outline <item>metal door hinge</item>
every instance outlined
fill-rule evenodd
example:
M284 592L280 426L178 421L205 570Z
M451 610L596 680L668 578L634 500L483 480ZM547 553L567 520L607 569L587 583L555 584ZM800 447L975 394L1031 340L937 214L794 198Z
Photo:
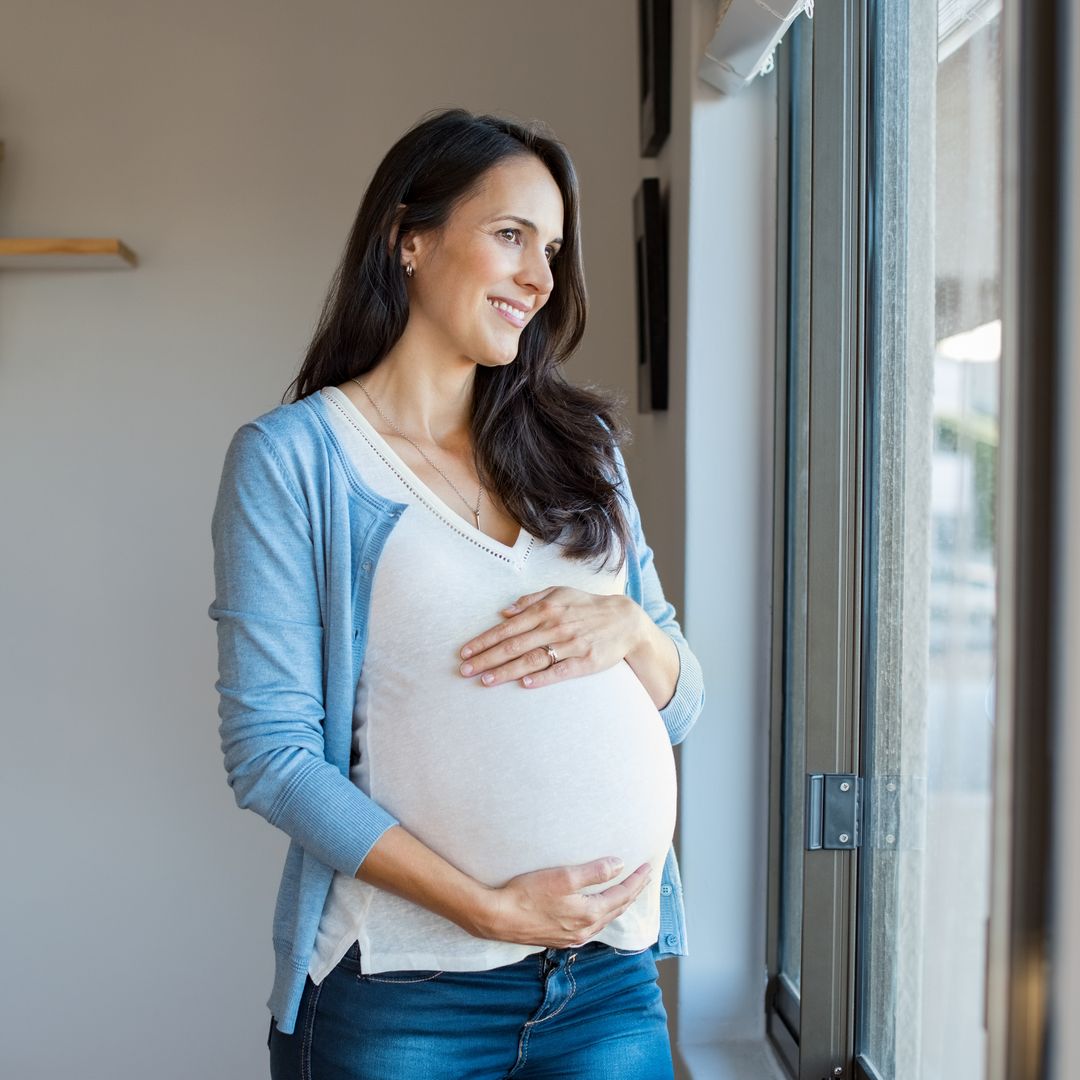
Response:
M854 774L808 774L806 797L806 850L853 850L861 846L860 828L862 780Z

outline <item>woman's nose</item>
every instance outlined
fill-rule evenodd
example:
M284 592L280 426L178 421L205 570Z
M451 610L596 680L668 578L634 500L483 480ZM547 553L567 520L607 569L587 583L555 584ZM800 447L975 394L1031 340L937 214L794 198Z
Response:
M553 289L553 277L550 265L545 255L541 253L531 255L524 262L518 276L518 283L529 287L542 294L548 294Z

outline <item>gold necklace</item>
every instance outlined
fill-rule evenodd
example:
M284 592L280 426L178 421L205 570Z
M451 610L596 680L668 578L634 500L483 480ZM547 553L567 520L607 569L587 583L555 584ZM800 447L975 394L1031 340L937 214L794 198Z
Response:
M481 482L475 508L471 506L453 483L430 458L419 445L403 432L382 410L372 397L364 385L353 376L352 380L360 387L383 420L403 438L416 448L421 455L435 471L439 473L465 504L476 519L476 528L480 529L479 509L484 490Z

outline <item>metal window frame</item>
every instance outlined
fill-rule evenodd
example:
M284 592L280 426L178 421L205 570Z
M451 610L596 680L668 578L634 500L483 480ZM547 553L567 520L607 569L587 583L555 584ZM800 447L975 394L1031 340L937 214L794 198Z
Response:
M768 853L766 1030L769 1038L790 1073L798 1071L799 993L781 970L781 922L783 895L784 825L786 802L784 778L789 626L788 605L790 550L788 524L792 496L788 466L790 415L792 370L797 366L791 352L808 348L808 318L798 323L794 293L800 284L800 275L810 276L802 261L810 249L809 199L795 194L799 185L792 182L809 150L809 110L799 103L798 88L804 82L803 65L809 66L808 47L799 24L794 25L777 56L778 116L777 220L787 224L776 232L777 297L775 334L777 364L782 367L774 381L774 443L772 605L770 693L770 731Z
M899 100L895 88L911 84L911 48L920 43L908 37L912 18L909 0L865 0L865 104L866 166L864 199L866 219L865 364L864 518L867 527L863 566L865 604L862 611L863 691L860 703L860 760L858 772L868 790L880 798L875 747L879 738L878 717L895 706L895 701L881 698L881 688L874 685L879 663L898 664L897 641L882 635L882 589L891 588L887 570L879 559L882 532L903 528L903 510L895 504L904 495L881 488L883 439L888 438L889 455L897 454L897 440L909 438L902 422L887 423L885 408L898 408L890 393L896 356L907 356L912 336L918 337L918 320L911 321L908 294L911 224L907 219L907 203L918 181L908 167L911 146L910 111L914 106L909 96ZM874 889L890 864L878 856L878 842L873 838L860 852L860 882L855 919L856 967L853 1007L855 1019L853 1072L857 1080L879 1080L881 1075L870 1056L867 1035L872 981ZM888 238L899 233L910 237L904 253L887 249ZM895 1018L885 1019L891 1026L885 1043L895 1043ZM887 257L892 256L889 281L884 278ZM903 312L903 330L895 329L899 312ZM875 816L885 808L881 805L871 808ZM876 832L868 823L866 834ZM922 32L936 34L932 26Z
M858 763L862 552L863 351L865 136L865 4L838 1L815 7L812 151L809 536L806 773L852 773ZM848 1068L853 1053L857 851L821 850L804 857L802 976L799 1079L814 1080Z
M860 650L862 554L865 237L865 3L819 0L814 13L810 221L810 349L809 485L805 771L811 773L853 772L859 759ZM803 856L801 992L797 1000L779 973L777 922L770 927L767 1026L772 1041L799 1080L819 1080L839 1069L847 1075L853 1057L857 851L818 850ZM779 914L779 840L783 824L779 790L773 785L770 819L770 914ZM781 765L783 717L782 661L774 650L771 772L775 782ZM780 176L789 176L790 130L781 121ZM774 534L774 569L782 565L778 548L787 532L783 514ZM784 324L780 354L785 360L792 341ZM786 444L776 454L777 468L786 467ZM781 572L773 588L784 589ZM786 422L775 425L778 433L786 431ZM789 99L781 92L781 111Z
M993 850L986 1006L989 1080L1051 1075L1048 1055L1049 956L1054 734L1051 720L1056 679L1051 633L1056 617L1055 575L1061 555L1057 549L1058 390L1069 359L1061 315L1068 307L1064 238L1060 228L1069 142L1061 96L1068 76L1067 33L1070 18L1067 0L1006 0L1003 11L1004 138L1001 404L998 491L999 519L997 683L995 716Z
M799 154L792 142L795 136L793 86L798 80L798 58L789 54L798 47L799 27L794 27L776 65L778 84L777 144L778 148L776 219L787 226L776 230L777 294L775 336L778 371L774 383L774 469L772 523L772 602L770 688L770 727L766 962L769 977L766 999L767 1028L789 1068L796 1068L798 1031L797 994L780 972L780 953L783 858L784 775L786 683L787 593L789 473L788 464L788 386L791 368L789 353L798 340L798 331L792 325L791 281L795 273L791 233L800 226L793 200L791 178ZM774 1001L783 990L785 1009L775 1009Z

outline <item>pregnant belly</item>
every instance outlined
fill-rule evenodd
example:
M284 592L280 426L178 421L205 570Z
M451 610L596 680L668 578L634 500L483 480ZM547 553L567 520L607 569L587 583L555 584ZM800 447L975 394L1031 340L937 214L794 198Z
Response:
M487 688L460 679L409 693L409 702L382 700L379 710L369 711L368 751L371 794L411 832L461 870L495 887L521 872L615 856L624 861L624 876L648 860L657 875L673 836L676 812L676 780L672 748L659 712L628 664L621 662L606 671L529 691L513 683ZM609 881L583 891L607 888Z

